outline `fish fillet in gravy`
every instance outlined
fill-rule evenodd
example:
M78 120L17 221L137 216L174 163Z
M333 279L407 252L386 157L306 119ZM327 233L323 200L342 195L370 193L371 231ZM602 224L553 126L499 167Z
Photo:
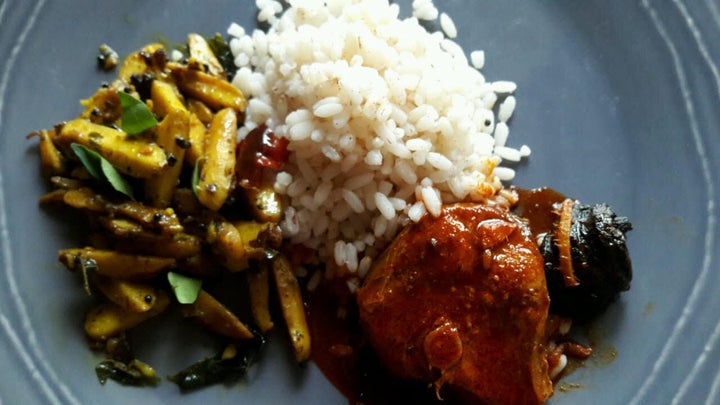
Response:
M447 393L472 403L535 404L544 402L552 393L552 383L549 377L545 346L547 339L545 332L549 303L542 258L527 226L518 218L505 210L478 204L461 203L445 206L439 218L427 215L419 222L403 230L371 269L357 296L361 322L369 340L382 363L394 374L402 378L423 380L434 385L439 397Z

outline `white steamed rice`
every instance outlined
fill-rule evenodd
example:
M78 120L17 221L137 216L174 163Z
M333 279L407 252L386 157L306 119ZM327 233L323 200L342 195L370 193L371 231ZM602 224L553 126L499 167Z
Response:
M316 249L320 257L363 277L379 251L407 221L418 221L424 214L439 215L443 203L468 200L507 205L509 194L502 191L502 182L514 178L513 169L499 166L501 160L518 161L531 153L527 145L517 149L506 146L509 131L507 123L516 108L515 83L507 81L487 82L479 70L485 63L484 51L470 52L471 66L462 48L452 39L458 32L449 16L439 13L431 0L414 0L412 18L398 19L399 6L384 0L291 0L283 12L282 4L273 0L257 0L258 20L269 24L269 30L248 32L235 23L228 30L230 45L238 69L233 82L249 99L245 125L239 136L264 123L290 141L291 159L276 179L275 189L290 200L281 225L284 235L292 242ZM417 20L436 20L439 14L442 32L427 32Z

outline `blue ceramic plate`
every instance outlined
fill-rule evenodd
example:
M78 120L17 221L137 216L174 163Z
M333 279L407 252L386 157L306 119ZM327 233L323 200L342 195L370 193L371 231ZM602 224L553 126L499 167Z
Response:
M635 271L633 286L588 332L597 343L599 356L564 379L550 404L602 403L607 404L643 403L720 404L720 237L717 223L720 167L720 4L717 0L592 0L580 2L569 0L527 1L447 0L438 5L455 19L462 47L486 50L486 78L517 81L519 103L511 123L511 145L530 144L534 154L517 168L516 185L523 187L550 186L586 202L608 202L636 226L629 236ZM251 1L92 1L0 0L0 365L0 403L240 403L345 403L314 366L297 367L282 339L277 338L244 383L182 395L168 382L154 390L97 384L92 367L97 359L89 352L80 329L86 301L76 281L57 263L56 250L78 242L68 219L37 206L37 198L47 189L39 174L34 142L25 140L25 134L79 114L78 100L91 94L101 82L112 77L97 71L94 62L98 45L108 43L123 55L161 37L180 43L188 32L223 33L232 20L252 28L256 11ZM210 354L210 346L169 322L159 327L140 330L145 343L138 354L167 375L185 365L190 357ZM409 1L400 2L407 14Z

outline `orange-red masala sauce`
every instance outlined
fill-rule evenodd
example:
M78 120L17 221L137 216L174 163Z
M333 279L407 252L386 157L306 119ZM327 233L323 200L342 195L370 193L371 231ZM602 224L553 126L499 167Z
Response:
M404 403L421 404L435 404L442 403L436 396L434 389L423 383L400 380L386 372L364 338L358 321L357 306L354 296L349 292L344 280L326 280L307 295L308 322L312 338L312 359L324 374L341 393L347 397L350 404L366 404L371 405ZM533 234L545 232L552 228L555 217L552 213L554 204L565 199L564 195L548 188L540 188L531 190L515 189L520 198L518 203L514 208L515 212L528 221Z

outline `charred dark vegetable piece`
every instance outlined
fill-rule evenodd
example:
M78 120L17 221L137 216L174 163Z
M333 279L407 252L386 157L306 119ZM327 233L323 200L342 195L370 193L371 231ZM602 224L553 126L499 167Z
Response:
M632 277L632 269L625 234L633 228L627 217L618 216L607 204L585 205L575 202L573 208L570 234L572 265L575 276L579 284L568 288L559 267L559 254L555 239L555 231L548 232L541 243L540 250L545 260L545 271L551 302L551 312L570 317L578 321L587 321L604 312L607 307L618 298L620 292L629 290Z
M114 380L123 385L138 386L153 386L158 384L160 380L152 369L146 364L137 360L134 360L127 364L117 360L107 359L99 363L95 368L96 374L100 383L105 384L108 379Z
M174 375L167 377L173 382L183 391L193 390L201 388L214 384L222 382L232 382L244 377L248 369L256 360L265 342L265 338L256 333L256 338L242 342L242 346L230 345L223 351L212 357L207 358L194 364Z
M108 357L96 365L95 369L98 380L101 384L105 384L109 378L123 385L138 386L150 386L157 385L160 381L155 372L149 365L134 358L130 344L125 334L122 335L108 339L105 345L105 351Z
M134 87L141 99L142 100L147 100L151 98L151 91L152 83L156 77L153 74L146 72L141 74L133 74L131 77L131 83Z

